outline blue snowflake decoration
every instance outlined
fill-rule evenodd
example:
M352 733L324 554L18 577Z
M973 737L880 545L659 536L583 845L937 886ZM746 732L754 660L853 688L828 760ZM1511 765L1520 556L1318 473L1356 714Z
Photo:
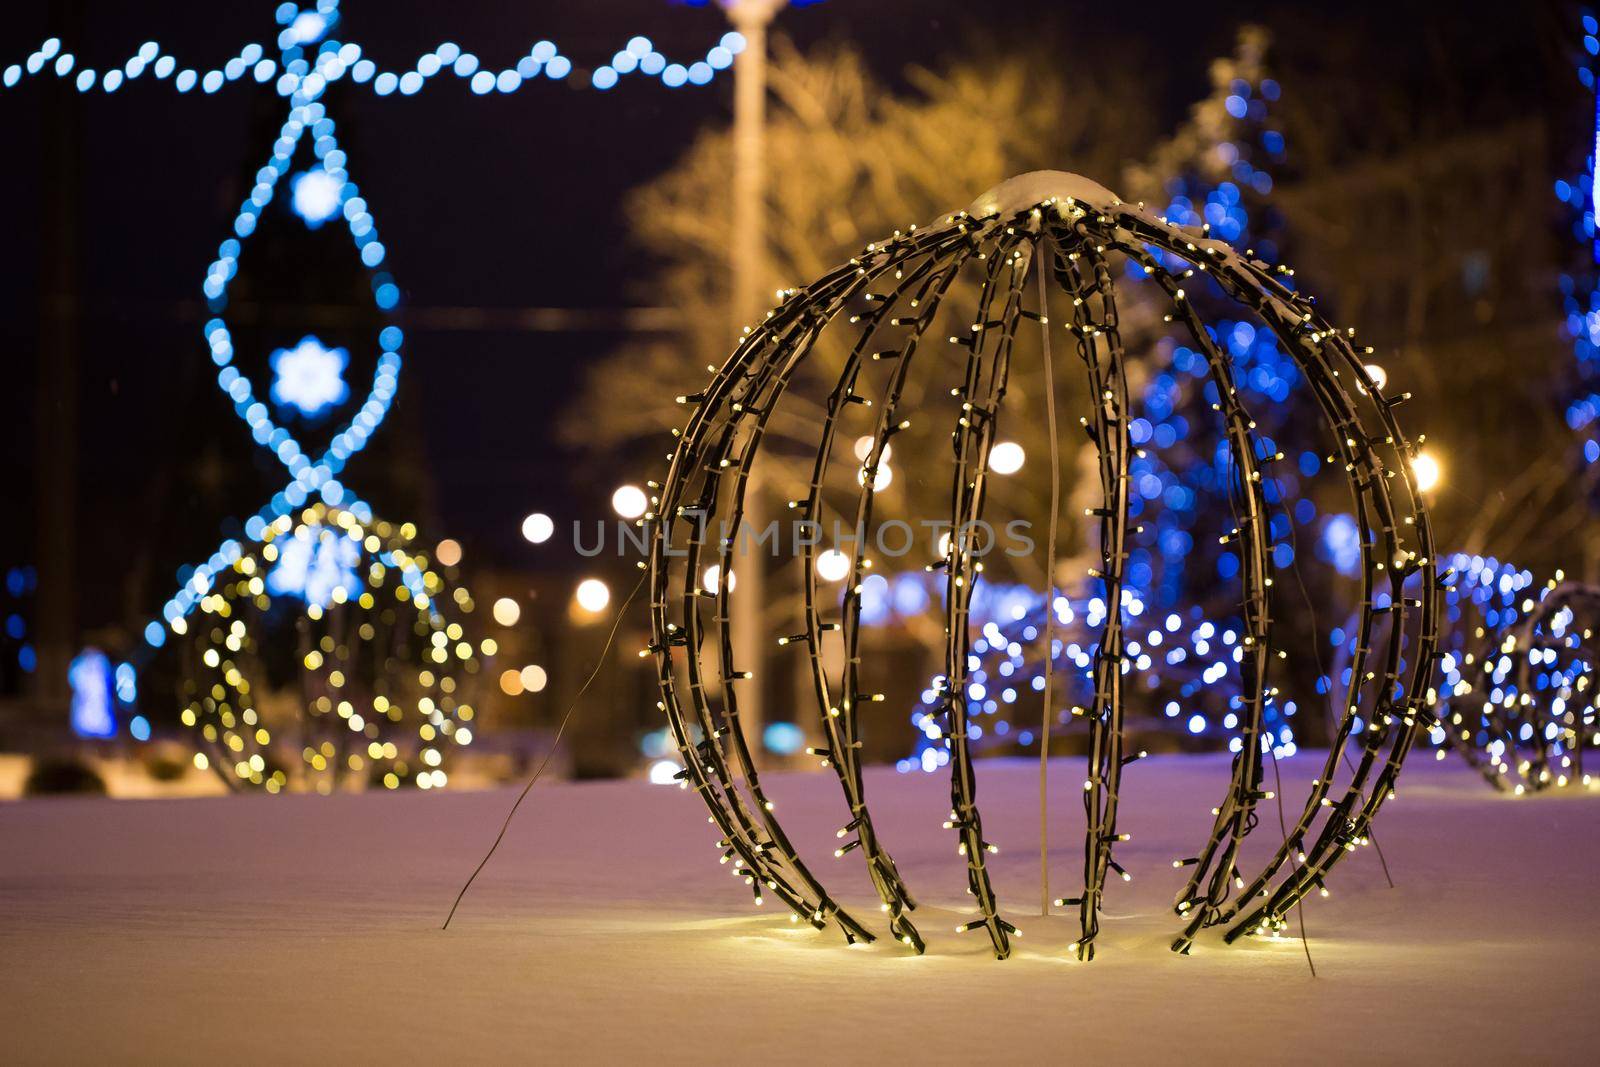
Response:
M329 349L315 336L306 336L292 349L278 349L270 355L270 364L274 374L271 396L276 404L297 408L304 416L313 417L346 400L350 392L342 376L349 363L348 351L342 348Z

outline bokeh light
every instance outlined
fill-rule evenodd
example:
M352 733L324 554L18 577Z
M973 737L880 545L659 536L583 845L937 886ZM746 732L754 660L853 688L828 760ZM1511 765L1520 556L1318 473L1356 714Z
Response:
M995 444L989 454L989 468L995 473L1003 475L1015 474L1024 465L1025 453L1021 445L1014 442L1004 441Z
M841 581L851 572L851 561L849 556L836 549L828 549L817 557L816 568L819 575L826 581Z
M610 601L610 590L604 581L591 577L581 582L576 589L575 598L578 607L589 613L598 613L604 610Z
M649 507L648 497L640 487L629 484L617 488L612 496L612 505L617 514L626 519L634 519L643 515Z
M521 609L516 600L508 597L502 597L495 601L492 608L493 619L501 626L510 627L516 625L520 617Z
M519 676L521 685L528 693L537 693L542 691L546 686L548 680L546 670L539 665L531 664L522 668Z
M523 537L531 543L536 544L542 544L553 535L554 529L553 521L547 514L536 512L528 515L524 520L521 528Z

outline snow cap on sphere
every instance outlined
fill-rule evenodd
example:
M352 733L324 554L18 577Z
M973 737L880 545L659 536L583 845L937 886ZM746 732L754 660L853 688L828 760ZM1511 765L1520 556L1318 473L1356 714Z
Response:
M1070 199L1092 207L1105 208L1122 203L1119 197L1095 181L1073 173L1055 170L1041 170L1018 175L1006 180L979 196L966 210L977 219L997 214L1006 217L1028 210L1051 198Z

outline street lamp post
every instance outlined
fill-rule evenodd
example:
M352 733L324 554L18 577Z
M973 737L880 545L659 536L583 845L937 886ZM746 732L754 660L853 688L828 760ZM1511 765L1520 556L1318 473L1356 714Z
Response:
M733 237L730 250L730 288L733 334L736 338L746 326L755 326L764 306L762 288L766 280L764 131L766 95L767 27L787 0L722 0L731 23L746 41L734 64L733 193ZM750 540L752 556L737 569L737 595L742 596L748 608L735 614L733 646L740 667L754 672L751 683L739 691L739 714L746 736L753 737L758 760L764 752L763 730L765 723L763 691L767 653L763 639L765 572L758 545ZM753 532L759 533L768 521L765 494L758 472L752 471L746 487L744 521Z

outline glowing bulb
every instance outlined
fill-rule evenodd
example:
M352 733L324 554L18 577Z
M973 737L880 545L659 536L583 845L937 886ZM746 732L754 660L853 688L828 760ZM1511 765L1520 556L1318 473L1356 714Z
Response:
M1376 388L1380 390L1386 388L1387 382L1387 373L1384 368L1376 364L1366 364L1364 369Z
M648 498L642 489L634 485L625 485L618 488L612 495L612 507L624 519L634 519L643 515L648 508L649 503Z
M496 600L493 606L492 613L495 620L499 625L507 627L514 626L520 618L520 606L513 598L503 597Z
M575 595L578 606L589 613L598 613L604 610L610 601L610 591L606 584L599 579L591 578L585 580L578 585Z
M525 689L519 672L515 670L506 670L501 673L499 680L500 689L507 695L512 696L521 695Z
M851 571L851 560L846 554L836 549L828 549L818 556L816 566L819 575L826 581L842 581Z
M1437 458L1426 452L1421 452L1412 461L1413 472L1419 491L1428 492L1437 486L1441 479L1442 470Z
M519 675L521 685L527 692L534 693L541 692L545 687L548 680L546 671L541 666L529 664L522 669Z
M1022 447L1015 442L1005 441L994 445L989 454L989 468L995 473L1002 475L1012 475L1024 465L1025 453Z
M673 785L680 770L679 766L675 761L668 759L663 759L652 763L649 769L649 779L652 784L665 785Z
M524 520L521 527L523 536L531 543L540 544L548 540L554 532L553 520L547 514L535 512L527 516Z
M715 564L708 567L703 574L702 586L706 591L715 592L720 590L721 575L720 566ZM728 586L730 592L737 588L737 573L729 571Z

